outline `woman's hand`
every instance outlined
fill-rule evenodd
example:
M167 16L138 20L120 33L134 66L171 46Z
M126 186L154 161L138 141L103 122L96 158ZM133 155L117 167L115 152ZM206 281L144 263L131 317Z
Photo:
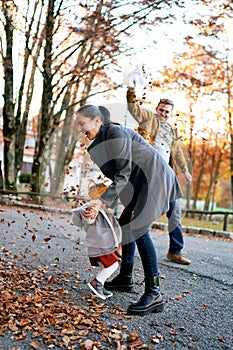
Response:
M90 202L92 207L94 207L99 211L101 209L105 209L106 207L106 206L101 200L97 199L95 200L93 200Z

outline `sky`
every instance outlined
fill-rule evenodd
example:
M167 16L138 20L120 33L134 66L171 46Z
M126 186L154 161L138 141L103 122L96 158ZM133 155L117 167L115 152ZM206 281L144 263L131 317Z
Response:
M209 16L217 14L218 5L224 4L224 0L216 0L210 3L208 8L201 5L197 7L193 1L187 0L187 6L184 10L172 9L173 13L177 16L177 20L170 24L162 23L153 27L149 32L142 29L132 36L128 43L133 46L134 55L130 60L126 57L121 58L122 70L136 66L140 66L145 65L146 70L153 79L158 76L160 70L165 66L171 65L175 54L187 50L184 44L184 37L188 35L196 37L197 33L195 28L191 25L183 23L182 16L191 19L195 19L197 15L201 15L204 20L208 23ZM207 129L210 125L217 131L219 128L219 121L216 120L215 112L219 110L219 100L210 102L207 98L203 98L194 108L194 112L198 118L197 122L200 129ZM189 101L180 94L174 94L173 91L167 92L165 97L158 88L153 94L153 99L156 103L160 98L167 97L175 101L175 105L174 114L184 111L189 112ZM232 40L233 34L232 18L228 20L224 19L224 25L226 29L224 33L224 40L218 42L218 46L219 51L225 53L227 48L230 62L233 62L233 44ZM125 91L126 87L124 85L116 94L116 100L123 104L125 96ZM142 95L142 87L138 83L136 92L138 96ZM127 124L134 127L134 121L127 115ZM123 82L123 74L117 78ZM220 25L223 20L219 19L218 22ZM146 46L142 49L142 43ZM119 107L119 110L124 109ZM200 117L201 115L206 117Z
M185 48L183 39L186 34L192 34L192 28L190 25L184 24L182 19L183 15L195 18L195 13L201 12L203 16L208 16L207 10L203 7L195 6L193 1L187 0L186 8L182 10L172 6L172 14L176 16L176 20L172 23L168 24L163 22L155 26L148 31L144 30L144 28L138 29L134 35L127 39L129 44L133 47L132 54L133 52L132 58L122 55L120 58L120 64L122 68L122 74L120 71L114 78L118 84L122 84L122 88L117 91L115 95L111 93L111 104L110 108L115 119L119 118L119 114L121 118L120 122L126 123L130 126L134 126L134 120L127 115L127 120L125 120L125 116L127 109L125 97L126 91L126 86L123 85L124 75L124 70L134 66L141 66L144 64L148 73L152 79L157 76L164 65L168 66L172 64L172 60L176 52L182 52ZM175 96L176 103L175 105L175 109L180 110L184 105L183 96ZM154 99L155 101L162 97L160 91L156 91L154 94ZM104 103L109 105L110 93L105 99L101 95L101 99ZM137 92L139 96L142 95L143 86L137 85ZM231 38L233 34L233 26L229 22L229 31L231 28ZM222 0L214 0L215 4L224 2ZM167 93L166 97L173 99L173 91L169 97ZM94 98L92 102L99 102L99 95L96 100ZM0 100L1 106L3 103L3 99L1 95ZM143 42L144 47L141 46Z

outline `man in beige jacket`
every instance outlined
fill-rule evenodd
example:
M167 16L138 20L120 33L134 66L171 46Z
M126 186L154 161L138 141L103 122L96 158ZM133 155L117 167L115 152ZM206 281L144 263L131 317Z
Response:
M188 170L180 142L176 130L168 121L169 117L171 117L174 105L172 101L168 99L161 99L154 113L152 111L141 106L137 100L134 87L128 87L127 92L127 97L128 109L130 113L139 124L137 130L160 154L169 164L170 155L172 160L174 160L184 174L188 182L192 182L192 177ZM167 254L167 258L172 261L181 264L186 265L190 264L190 260L182 256L181 251L184 245L184 241L182 233L181 216L181 210L177 201L172 201L170 205L169 211L167 212L169 236L170 237L169 250Z

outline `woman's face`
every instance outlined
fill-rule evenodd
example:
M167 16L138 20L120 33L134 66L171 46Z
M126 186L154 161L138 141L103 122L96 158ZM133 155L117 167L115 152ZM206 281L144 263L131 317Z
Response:
M101 120L99 116L97 116L93 119L91 119L82 115L83 114L77 114L77 119L76 119L78 131L79 131L86 135L86 137L90 140L94 140L99 132L100 128L102 124Z

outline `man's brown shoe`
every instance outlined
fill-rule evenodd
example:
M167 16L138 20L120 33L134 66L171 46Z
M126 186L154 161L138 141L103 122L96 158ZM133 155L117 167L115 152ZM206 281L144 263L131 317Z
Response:
M168 252L167 257L170 261L180 264L187 265L188 265L192 262L189 259L185 258L181 255L179 254L175 254Z

